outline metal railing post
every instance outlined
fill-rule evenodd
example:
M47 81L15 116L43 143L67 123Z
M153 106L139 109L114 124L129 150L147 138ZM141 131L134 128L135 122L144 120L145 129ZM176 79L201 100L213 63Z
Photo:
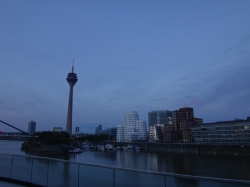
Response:
M11 177L12 173L12 165L13 159L13 155L11 155L11 163L10 174L10 178L13 178Z
M49 176L49 166L50 160L48 160L48 164L47 173L47 185L46 186L48 187L48 182L49 178L48 180Z
M115 187L115 169L113 169L113 187Z
M33 162L34 158L32 158L31 173L30 183L32 183L32 179L33 175L32 177L33 166Z
M80 187L80 183L79 185L80 181L80 175L79 177L80 173L79 175L80 169L80 164L78 164L78 187Z
M164 179L165 187L167 187L166 182L166 176L165 174Z

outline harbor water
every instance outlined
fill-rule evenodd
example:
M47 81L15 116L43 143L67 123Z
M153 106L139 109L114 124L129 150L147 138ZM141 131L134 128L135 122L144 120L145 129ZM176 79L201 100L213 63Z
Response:
M88 149L81 153L75 154L53 154L41 155L43 156L50 157L67 160L78 162L102 165L134 169L155 171L200 176L234 179L245 180L250 180L250 174L249 170L250 166L250 161L249 156L209 155L184 154L180 153L152 153L136 151L99 151ZM22 141L12 141L0 140L0 153L14 154L21 155L26 155L21 150Z

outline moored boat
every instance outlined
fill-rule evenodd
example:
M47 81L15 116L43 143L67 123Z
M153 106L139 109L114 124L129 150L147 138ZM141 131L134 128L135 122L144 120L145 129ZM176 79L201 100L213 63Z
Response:
M129 149L132 149L132 145L127 145L128 150Z
M106 146L105 144L105 149L108 150L113 150L114 148L111 144L107 144Z
M104 149L104 145L97 145L97 150L104 151L105 147Z
M136 151L140 151L141 149L142 148L137 146L135 149Z
M82 150L78 148L76 148L71 150L67 151L70 153L82 153Z

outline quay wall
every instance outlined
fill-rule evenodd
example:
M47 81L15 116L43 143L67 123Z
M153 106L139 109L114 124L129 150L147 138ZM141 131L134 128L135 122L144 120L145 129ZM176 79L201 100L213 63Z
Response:
M199 143L201 144L195 143L163 143L135 142L131 143L125 142L106 142L106 144L110 143L116 147L118 146L122 147L123 146L132 145L141 147L142 152L143 151L152 152L176 152L185 153L206 154L221 154L240 155L250 155L250 143L238 143L232 144L212 143Z
M29 137L15 136L1 136L0 134L0 140L11 140L22 141L26 141L31 138Z

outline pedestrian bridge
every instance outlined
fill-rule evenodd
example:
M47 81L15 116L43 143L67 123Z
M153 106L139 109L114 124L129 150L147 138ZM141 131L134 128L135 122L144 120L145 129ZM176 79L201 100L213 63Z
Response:
M32 186L57 187L112 187L187 187L237 187L250 186L250 181L217 178L196 176L148 171L139 170L122 168L98 165L74 162L63 160L42 157L18 155L0 154L0 180L5 180L13 182Z

